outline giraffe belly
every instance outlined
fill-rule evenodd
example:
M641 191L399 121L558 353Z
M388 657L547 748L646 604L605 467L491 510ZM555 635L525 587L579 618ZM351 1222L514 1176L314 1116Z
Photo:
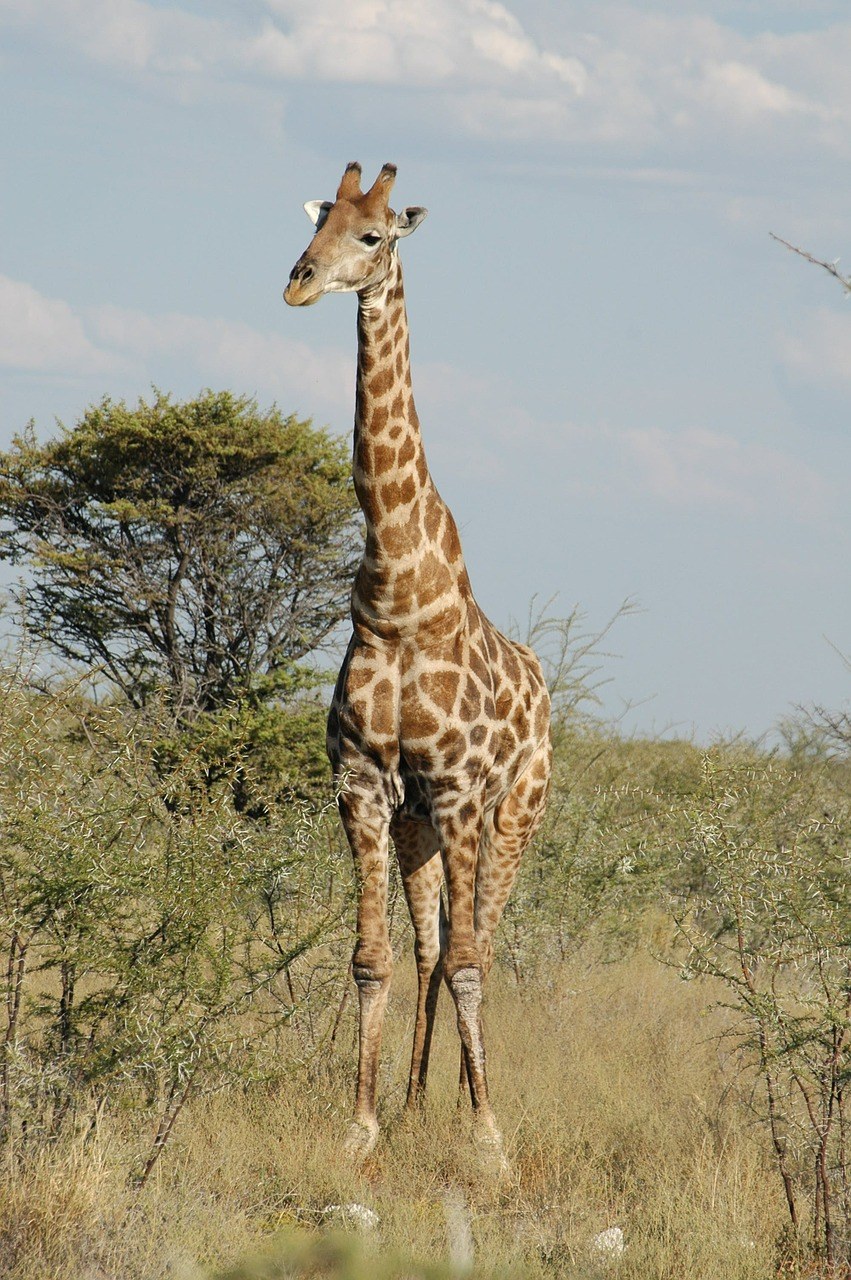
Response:
M413 821L428 825L432 825L432 812L430 787L428 781L420 776L409 772L403 764L400 773L403 792L403 798L401 809L405 816Z

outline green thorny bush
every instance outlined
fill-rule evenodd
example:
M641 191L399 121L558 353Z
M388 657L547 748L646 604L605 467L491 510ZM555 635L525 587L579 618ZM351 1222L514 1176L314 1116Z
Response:
M685 841L684 809L701 782L701 750L683 741L655 742L623 738L610 729L580 724L558 726L552 789L545 818L534 844L522 862L498 941L501 956L510 964L518 981L555 962L571 957L594 936L597 958L613 958L645 942L649 916L655 916L663 934L672 932L665 924L669 898L702 892L702 870L693 860L671 854Z
M347 983L349 860L343 853L327 808L271 800L261 822L236 813L228 778L212 789L197 742L165 772L154 756L163 733L152 712L95 704L74 686L40 691L17 669L0 674L0 948L3 997L0 1027L0 1141L17 1150L55 1139L63 1129L94 1127L106 1109L137 1106L144 1112L136 1178L146 1179L189 1096L238 1080L272 1078L285 1062L303 1061L332 1031L331 1021ZM301 1016L310 994L310 1020Z
M552 600L539 607L533 599L522 637L540 657L552 703L553 777L545 820L532 846L524 856L497 941L499 956L510 965L519 983L543 966L571 955L594 933L616 948L631 941L645 905L660 886L662 841L652 838L659 816L664 813L669 783L690 789L697 774L698 752L685 743L642 743L625 739L600 715L604 660L613 656L603 648L614 626L637 611L633 602L626 600L600 629L593 630L578 605L564 618L551 615Z
M702 892L679 912L679 924L687 949L683 975L709 975L725 983L735 1018L732 1030L752 1085L752 1103L770 1139L790 1218L784 1254L816 1267L818 1275L845 1277L851 1274L851 1183L849 1179L851 1055L851 807L842 767L825 760L798 772L782 761L727 751L705 755L702 782L684 810L687 833L680 852L702 879Z
M851 802L846 759L811 752L806 759L769 753L745 742L721 743L707 752L689 743L632 741L601 729L560 725L552 797L537 843L522 865L498 944L519 982L544 972L592 938L597 961L647 943L648 923L653 921L654 949L661 961L678 966L684 978L706 978L727 988L724 1003L734 1014L726 1034L734 1041L747 1102L765 1137L787 1208L789 1226L779 1244L781 1262L791 1273L840 1278L851 1276L851 1116L847 1097L851 1083Z

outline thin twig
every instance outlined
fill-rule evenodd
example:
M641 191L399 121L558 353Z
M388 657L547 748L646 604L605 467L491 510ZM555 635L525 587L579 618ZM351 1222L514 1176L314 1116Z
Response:
M838 258L831 263L817 258L809 253L773 233L768 232L772 238L808 261L825 269L841 283L846 293L851 295L851 277L844 276L837 268Z

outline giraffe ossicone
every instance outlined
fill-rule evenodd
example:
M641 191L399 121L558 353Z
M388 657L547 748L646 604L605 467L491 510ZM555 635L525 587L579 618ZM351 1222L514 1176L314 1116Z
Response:
M361 190L361 166L352 162L345 170L334 201L312 201L304 206L316 229L312 240L293 268L283 297L292 306L312 305L327 292L358 293L358 344L352 477L367 529L364 552L352 591L352 635L333 695L326 743L335 777L345 778L338 805L355 864L358 887L357 934L352 967L361 1005L356 1105L346 1149L355 1156L367 1155L377 1140L376 1092L382 1027L393 964L387 917L390 837L394 844L415 935L418 1001L406 1105L415 1106L424 1094L438 993L444 981L453 996L462 1048L462 1068L482 1139L503 1160L501 1139L489 1100L481 1012L482 986L492 964L494 934L515 878L519 862L544 813L551 769L550 703L539 662L532 650L503 636L483 614L472 593L454 518L436 490L426 463L411 386L409 338L398 242L421 225L427 210L413 205L396 214L388 204L397 169L386 163L367 192Z

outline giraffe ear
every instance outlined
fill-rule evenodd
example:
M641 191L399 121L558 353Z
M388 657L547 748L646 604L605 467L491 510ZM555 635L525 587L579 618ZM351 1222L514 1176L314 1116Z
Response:
M425 218L428 211L422 207L411 206L406 208L396 216L396 235L400 238L411 234Z
M303 207L314 226L318 229L324 221L328 213L332 206L332 202L328 201L315 200L306 202Z

